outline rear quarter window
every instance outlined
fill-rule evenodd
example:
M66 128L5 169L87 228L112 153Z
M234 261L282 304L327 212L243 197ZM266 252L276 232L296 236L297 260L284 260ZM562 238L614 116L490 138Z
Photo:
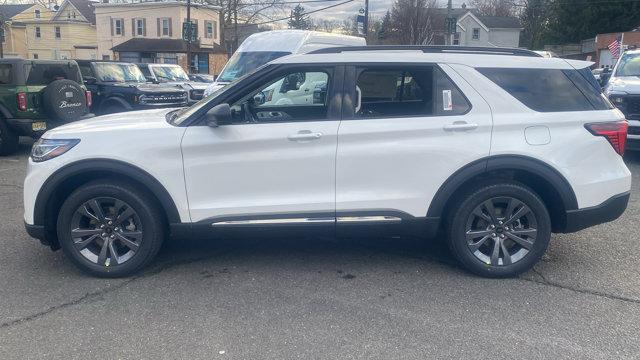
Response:
M610 109L611 105L602 95L600 89L595 87L588 79L577 70L547 69L497 68L478 68L477 70L510 94L526 106L538 112L553 112L603 110Z
M12 70L12 65L10 64L0 64L0 85L3 85L12 84L13 75Z

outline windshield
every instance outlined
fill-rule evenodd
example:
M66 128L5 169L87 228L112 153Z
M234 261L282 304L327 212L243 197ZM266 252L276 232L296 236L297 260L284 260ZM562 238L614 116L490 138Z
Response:
M146 82L146 79L140 70L137 65L131 64L105 63L94 63L97 80L105 82Z
M640 53L631 53L623 55L619 62L617 66L616 72L616 76L622 77L627 76L640 76Z
M159 82L178 81L190 81L185 71L179 66L152 66L152 69Z
M230 82L244 75L277 58L291 54L288 52L274 52L260 51L258 52L236 52L228 61L222 72L217 79L218 82Z

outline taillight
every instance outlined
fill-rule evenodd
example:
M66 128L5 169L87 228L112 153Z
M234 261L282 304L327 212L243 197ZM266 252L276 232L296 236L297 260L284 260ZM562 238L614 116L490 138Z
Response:
M596 136L602 136L606 138L618 154L623 155L625 150L625 146L627 137L628 121L619 121L617 122L595 123L586 124L585 128Z
M19 111L26 111L27 109L27 98L26 93L22 92L19 92L17 95L17 106Z
M91 107L92 105L92 95L91 91L87 91L89 90L85 91L86 98L86 102L87 108Z

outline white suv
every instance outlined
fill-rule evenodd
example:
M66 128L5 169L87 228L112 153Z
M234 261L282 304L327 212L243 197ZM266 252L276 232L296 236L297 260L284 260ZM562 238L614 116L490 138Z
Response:
M632 178L622 159L628 123L601 93L588 68L589 62L542 58L526 50L431 47L345 47L279 58L186 109L140 111L109 115L70 124L47 132L34 146L24 187L25 220L28 233L55 249L60 247L77 266L97 276L125 276L141 268L153 258L166 237L220 236L233 234L307 231L332 234L401 234L433 236L443 228L452 252L464 267L480 276L510 277L532 268L546 250L552 232L572 232L617 218L626 210ZM299 96L300 87L312 78L313 85L304 89L313 96Z

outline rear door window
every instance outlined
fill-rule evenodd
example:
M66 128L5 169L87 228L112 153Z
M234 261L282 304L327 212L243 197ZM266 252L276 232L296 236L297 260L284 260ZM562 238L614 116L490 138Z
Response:
M363 118L410 117L414 116L455 115L467 112L471 105L454 83L437 66L423 66L421 67L378 68L365 68L359 69L355 92L357 97L355 108L356 117Z
M508 68L478 68L477 70L517 99L526 106L536 111L543 112L585 111L597 109L610 109L608 102L601 97L600 90L595 88L576 70Z

